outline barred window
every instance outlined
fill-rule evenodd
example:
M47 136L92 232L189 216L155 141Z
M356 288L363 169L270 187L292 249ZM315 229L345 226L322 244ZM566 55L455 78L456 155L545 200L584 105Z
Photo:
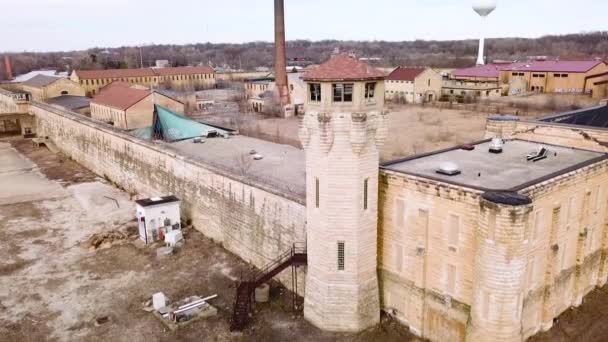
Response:
M320 102L321 100L321 84L319 83L310 83L309 85L310 97L310 101L315 102Z
M319 208L320 196L319 191L320 193L320 187L319 180L317 177L315 180L315 200L316 208Z
M343 241L338 241L337 246L337 262L338 270L341 271L345 269L345 242Z
M375 82L373 83L366 83L365 86L365 99L368 100L372 100L374 97L376 83Z
M352 102L353 92L353 85L352 83L348 83L344 84L342 83L332 84L333 90L333 101L336 102Z
M368 206L368 179L365 179L364 182L364 210L367 210Z

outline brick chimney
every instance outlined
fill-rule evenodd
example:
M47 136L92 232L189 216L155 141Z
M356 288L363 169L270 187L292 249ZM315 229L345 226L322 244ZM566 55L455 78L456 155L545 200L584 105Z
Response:
M13 79L13 75L11 61L9 56L7 55L4 56L5 71L5 75L8 81Z
M290 100L287 77L286 66L286 48L285 35L284 12L284 0L274 0L275 16L275 82L280 98L281 105L284 106L290 104Z

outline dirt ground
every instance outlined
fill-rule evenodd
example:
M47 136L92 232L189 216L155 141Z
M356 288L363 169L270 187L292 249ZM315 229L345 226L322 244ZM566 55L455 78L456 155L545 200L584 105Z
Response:
M54 154L44 148L34 148L28 140L0 141L0 184L16 184L0 191L0 319L0 341L289 341L400 341L417 340L408 333L408 329L385 317L380 326L358 334L336 334L323 332L307 323L300 312L293 312L290 292L274 284L270 303L257 306L249 328L242 333L230 333L229 324L236 283L241 272L249 269L247 264L192 229L186 228L186 244L168 259L158 259L154 248L145 247L137 242L134 204L129 196L65 157ZM154 292L162 291L173 301L189 296L218 294L218 298L210 302L219 310L216 317L197 321L172 333L150 313L141 309ZM128 237L111 244L103 244L98 250L91 247L88 240L93 234L119 230ZM96 325L96 319L108 317L108 322Z

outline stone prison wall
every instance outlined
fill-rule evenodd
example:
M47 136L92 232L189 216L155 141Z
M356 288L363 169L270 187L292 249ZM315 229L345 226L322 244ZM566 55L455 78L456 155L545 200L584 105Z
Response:
M38 137L47 137L64 154L101 176L113 182L138 198L174 193L182 202L182 216L191 219L195 228L241 258L259 268L264 266L292 247L293 243L302 243L306 241L306 228L305 197L282 193L263 184L258 184L214 166L165 150L159 145L132 137L111 127L74 113L62 110L34 101L30 106L30 113L35 116ZM289 269L279 275L279 279L286 287L291 288L291 273ZM300 268L298 276L298 288L304 289L305 268Z

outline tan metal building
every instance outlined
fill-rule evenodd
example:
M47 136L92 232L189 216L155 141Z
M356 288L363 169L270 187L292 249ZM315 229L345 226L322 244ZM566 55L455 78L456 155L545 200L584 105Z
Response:
M523 82L524 90L522 91L544 93L554 93L589 94L591 90L586 87L586 80L591 76L608 72L608 67L604 61L598 60L569 61L561 60L543 60L539 61L531 61L514 63L500 69L500 82L504 84L511 84L515 81Z

